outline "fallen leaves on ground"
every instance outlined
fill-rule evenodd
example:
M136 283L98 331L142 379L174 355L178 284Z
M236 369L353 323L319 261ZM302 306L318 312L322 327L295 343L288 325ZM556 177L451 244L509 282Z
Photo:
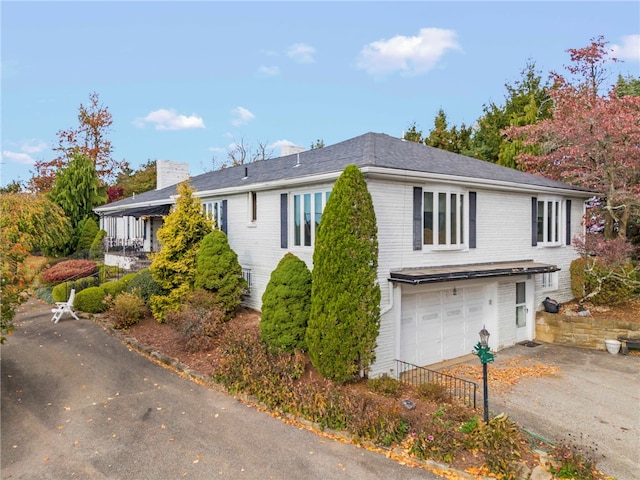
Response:
M516 384L523 378L536 378L554 375L558 374L560 371L559 367L535 362L520 357L516 357L497 364L488 364L488 381L493 390L500 389L506 389ZM458 365L441 372L445 374L461 378L466 378L478 383L482 383L483 379L483 368L481 364L479 365Z

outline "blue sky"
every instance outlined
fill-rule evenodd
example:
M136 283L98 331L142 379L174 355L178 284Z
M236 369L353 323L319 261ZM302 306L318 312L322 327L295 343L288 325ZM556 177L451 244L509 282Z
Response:
M294 144L307 148L319 138L329 145L370 131L399 136L413 121L426 134L440 108L445 110L450 124L472 124L481 116L483 103L504 101L505 83L514 83L530 58L545 76L551 70L562 72L569 59L566 49L587 46L592 38L602 34L622 61L611 67L613 84L618 74L640 76L640 2L267 2L27 2L3 1L1 5L1 185L17 180L28 181L34 160L52 160L57 131L77 126L78 106L89 102L89 93L96 91L113 116L111 139L116 160L127 160L134 169L149 160L162 159L189 162L191 175L198 175L227 160L227 150L240 141L254 149L262 142L278 157L282 144Z

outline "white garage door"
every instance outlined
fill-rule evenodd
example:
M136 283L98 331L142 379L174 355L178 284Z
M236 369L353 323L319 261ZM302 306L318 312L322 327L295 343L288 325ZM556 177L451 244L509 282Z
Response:
M453 286L441 290L415 293L403 292L402 299L400 353L400 360L416 365L422 366L461 356L470 353L479 340L478 333L482 328L485 321L485 286L456 288L456 295L453 294Z

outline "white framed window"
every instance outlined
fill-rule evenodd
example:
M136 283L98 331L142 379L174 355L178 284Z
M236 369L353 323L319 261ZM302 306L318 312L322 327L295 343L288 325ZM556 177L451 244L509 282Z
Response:
M292 195L293 207L292 211L293 219L292 225L293 231L293 246L313 246L315 243L315 235L317 228L320 223L323 211L331 192L326 190L325 192L301 193Z
M202 211L210 221L211 219L214 223L214 228L221 229L222 206L222 202L216 201L210 201L208 202L202 202Z
M242 275L243 279L247 282L247 288L246 295L250 295L251 294L252 284L252 273L251 268L242 268Z
M439 248L463 248L465 244L465 237L466 233L464 228L466 215L465 194L461 191L432 189L423 191L423 244L428 247Z
M563 203L560 198L549 197L544 198L538 198L537 203L537 216L536 220L537 230L537 246L556 246L562 244L563 234Z
M541 274L541 291L552 291L558 289L558 272L550 272Z
M257 215L257 192L251 191L248 195L248 200L249 222L255 224L257 221L258 216Z

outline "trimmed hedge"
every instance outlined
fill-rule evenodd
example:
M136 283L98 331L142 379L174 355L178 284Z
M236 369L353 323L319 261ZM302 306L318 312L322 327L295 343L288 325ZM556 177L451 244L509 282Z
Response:
M97 286L93 287L90 287L76 293L74 304L75 308L83 312L92 313L97 313L105 311L107 307L104 302L104 300L107 294L102 286Z
M53 302L62 302L67 301L70 294L71 288L75 289L76 294L89 287L98 286L99 282L95 276L90 277L86 277L73 281L64 282L54 286L51 293Z

